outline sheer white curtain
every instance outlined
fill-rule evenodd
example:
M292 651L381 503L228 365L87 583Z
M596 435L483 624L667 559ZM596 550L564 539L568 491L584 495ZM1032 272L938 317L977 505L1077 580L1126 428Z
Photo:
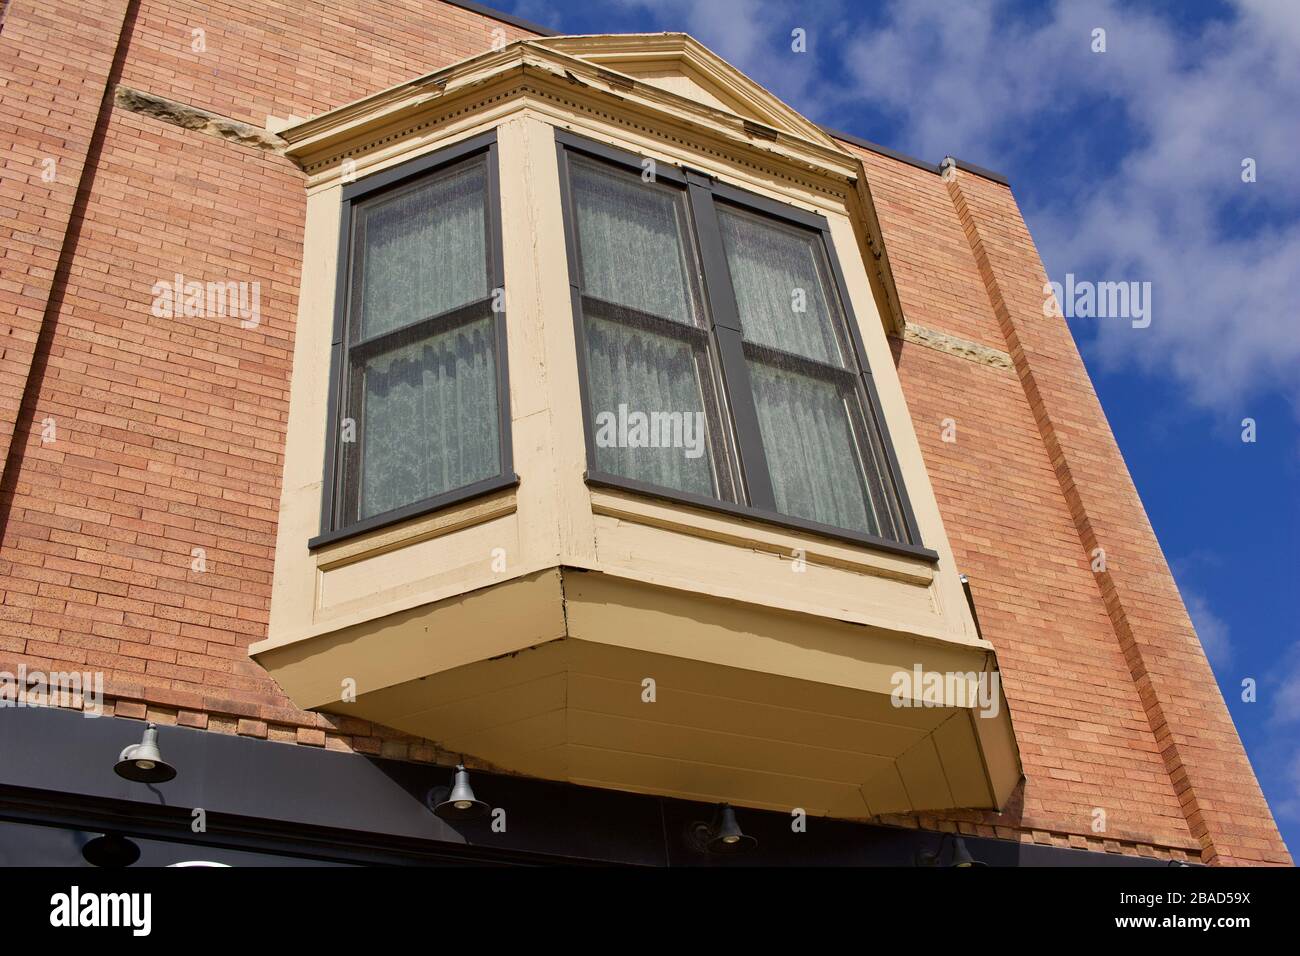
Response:
M761 362L749 363L754 398L778 512L840 528L874 534L880 533L864 492L856 440L839 386L792 370Z
M627 413L678 412L693 414L703 410L693 351L689 344L622 323L610 322L591 316L586 320L588 387L596 414L604 412L618 422L622 404ZM708 456L688 457L685 447L631 447L596 443L596 465L601 471L672 489L707 496L715 494Z
M683 197L681 192L575 158L570 173L583 274L584 324L589 398L594 425L607 415L621 422L628 415L678 415L694 429L697 422L708 420L708 429L718 429L717 413L702 391L701 374L707 373L706 333L696 281ZM601 442L609 433L596 429L596 467L602 472L706 497L718 494L710 450L692 457L686 447L634 447L630 444Z
M362 520L499 474L501 466L494 324L490 310L486 219L486 167L482 161L436 176L359 211L351 336L353 353L351 394L359 448L347 480L355 483L356 517ZM478 302L467 314L445 315Z
M485 215L486 171L481 163L443 177L428 180L364 210L362 228L364 242L358 319L353 328L353 341L370 338L488 296Z
M492 477L500 472L493 320L483 319L378 356L364 364L363 418L360 423L364 444L361 484L360 518L375 515Z
M832 318L812 236L727 207L719 207L719 220L745 340L842 368L844 361Z
M856 366L849 348L818 235L728 207L719 207L719 221L746 344L748 369L777 511L838 528L891 537L896 535L892 518L880 510L884 491L871 450L862 446L867 437L855 378Z
M637 177L612 171L581 160L571 162L571 174L582 260L585 295L688 325L698 324L698 302L688 267L683 203L679 192L641 182Z

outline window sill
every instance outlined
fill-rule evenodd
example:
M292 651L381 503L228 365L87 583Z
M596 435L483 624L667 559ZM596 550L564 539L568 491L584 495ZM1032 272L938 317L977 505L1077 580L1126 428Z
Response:
M939 560L939 555L932 550L921 546L910 545L745 506L675 491L609 474L589 471L584 475L588 485L619 490L762 523L780 528L802 532L891 554L920 559L933 564Z
M494 477L405 507L377 515L344 528L323 533L307 542L308 550L315 550L321 547L350 539L416 518L508 488L516 487L519 483L519 477L512 473Z

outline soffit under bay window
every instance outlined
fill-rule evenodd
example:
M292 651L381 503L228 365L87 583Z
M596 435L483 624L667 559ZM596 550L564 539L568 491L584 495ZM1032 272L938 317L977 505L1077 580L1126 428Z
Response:
M1020 768L992 645L975 630L885 337L881 294L863 237L869 214L861 164L818 128L685 35L669 35L521 40L283 130L288 155L307 175L307 220L269 636L249 650L299 706L371 720L511 772L605 787L843 817L1005 804ZM628 440L634 413L658 414L659 446Z

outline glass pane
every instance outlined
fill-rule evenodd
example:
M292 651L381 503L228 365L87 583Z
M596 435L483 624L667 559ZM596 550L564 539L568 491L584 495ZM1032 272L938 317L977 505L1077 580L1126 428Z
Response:
M717 496L710 440L718 421L708 421L700 384L699 353L686 341L626 325L589 316L585 319L589 393L596 450L596 467L603 472L675 490L711 497Z
M620 173L576 158L569 165L579 240L585 295L686 324L698 324L695 269L687 235L683 192L661 185L644 183L635 175Z
M360 458L359 519L369 517L495 476L501 471L494 320L486 318L421 339L367 360L353 373L362 376L357 386L362 406L357 423Z
M778 512L843 529L881 535L881 525L868 494L857 436L849 409L857 404L856 394L844 392L838 384L762 362L748 362L761 434ZM893 537L891 527L884 536Z
M486 168L481 162L446 173L357 209L357 250L354 271L352 341L361 341L489 296L489 288L485 216Z
M844 354L838 336L840 325L837 306L832 305L821 237L810 231L793 228L719 204L717 208L723 240L745 340L836 366L845 367Z

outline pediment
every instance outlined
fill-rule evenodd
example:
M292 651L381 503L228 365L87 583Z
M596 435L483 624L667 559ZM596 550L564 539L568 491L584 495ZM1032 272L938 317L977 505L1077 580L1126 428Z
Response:
M815 124L685 33L567 36L521 40L479 54L282 129L286 155L311 175L331 176L344 158L360 157L380 146L392 152L397 141L430 128L436 117L463 114L506 96L529 95L544 86L554 94L604 97L605 102L698 136L712 136L728 145L761 153L765 160L796 167L802 175L819 171L851 182L859 176L860 161Z
M529 45L552 50L617 73L703 106L727 112L776 131L837 150L839 146L819 127L689 35L681 33L659 33L548 37L527 41Z

